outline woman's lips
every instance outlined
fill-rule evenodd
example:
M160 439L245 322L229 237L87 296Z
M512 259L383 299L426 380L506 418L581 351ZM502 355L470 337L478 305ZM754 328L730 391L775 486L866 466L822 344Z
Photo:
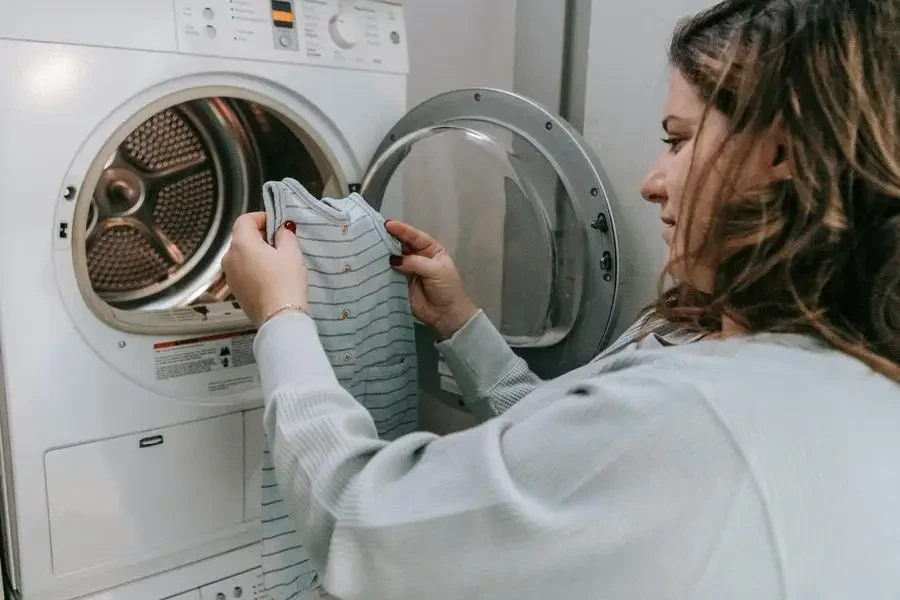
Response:
M662 235L663 240L668 246L672 247L674 240L675 224L674 220L663 217L661 220L664 225Z

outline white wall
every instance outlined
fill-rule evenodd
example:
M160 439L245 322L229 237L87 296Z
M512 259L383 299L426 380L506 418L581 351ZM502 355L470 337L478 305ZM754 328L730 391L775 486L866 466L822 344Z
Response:
M439 93L469 87L513 88L515 43L516 0L408 0L405 5L410 53L409 102L411 107ZM404 218L436 236L448 247L462 269L475 264L479 255L497 254L490 248L480 248L478 244L493 237L484 233L484 228L502 230L503 205L497 202L495 211L485 211L492 186L501 183L495 172L472 163L483 158L457 144L447 144L442 140L412 154L404 166L406 175ZM423 427L442 433L469 426L473 421L465 414L423 397L421 418ZM482 281L493 280L497 282L497 290L482 290L480 301L489 303L499 289L501 263L497 265L494 279L482 277ZM482 230L466 232L457 225L461 222L473 223L473 215L479 215L477 221ZM486 274L482 264L480 274Z

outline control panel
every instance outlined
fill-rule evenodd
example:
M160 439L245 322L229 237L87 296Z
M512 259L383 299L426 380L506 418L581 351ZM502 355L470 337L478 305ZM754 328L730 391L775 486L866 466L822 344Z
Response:
M176 20L179 51L190 54L254 59L401 73L408 72L408 60L402 0L175 0Z

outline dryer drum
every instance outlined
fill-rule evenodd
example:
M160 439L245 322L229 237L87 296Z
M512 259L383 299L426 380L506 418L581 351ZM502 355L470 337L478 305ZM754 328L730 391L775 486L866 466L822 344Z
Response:
M93 194L84 239L87 269L93 290L108 304L124 310L158 310L226 300L231 296L220 270L221 259L229 247L232 223L242 213L259 209L261 184L268 177L294 176L320 191L323 179L308 150L282 119L258 104L229 98L205 98L170 107L149 117L133 130L107 159ZM288 156L292 164L281 164Z

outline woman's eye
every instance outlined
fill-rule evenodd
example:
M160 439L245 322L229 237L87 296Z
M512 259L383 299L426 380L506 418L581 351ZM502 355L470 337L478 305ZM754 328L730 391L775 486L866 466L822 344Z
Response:
M678 150L685 141L685 139L683 138L672 136L668 137L662 138L662 142L671 147L670 148L671 152L677 152Z

